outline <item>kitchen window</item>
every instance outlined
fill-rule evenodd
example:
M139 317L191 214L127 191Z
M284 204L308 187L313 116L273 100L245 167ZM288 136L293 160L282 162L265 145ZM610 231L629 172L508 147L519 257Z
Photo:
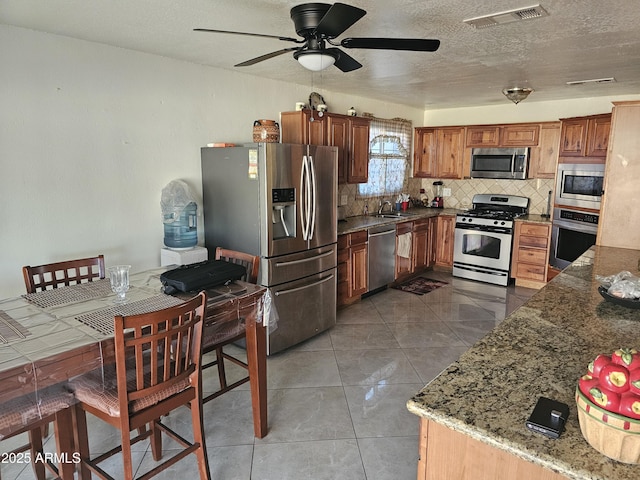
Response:
M412 134L412 123L402 119L372 119L370 126L370 139L368 173L368 182L358 184L358 195L362 198L392 196L407 190L410 168L410 158Z

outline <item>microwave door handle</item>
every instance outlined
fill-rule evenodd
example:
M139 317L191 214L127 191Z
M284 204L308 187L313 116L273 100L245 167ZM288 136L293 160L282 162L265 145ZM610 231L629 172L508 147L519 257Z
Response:
M511 175L512 179L515 178L515 168L516 160L517 156L515 152L513 154L512 152L511 169Z

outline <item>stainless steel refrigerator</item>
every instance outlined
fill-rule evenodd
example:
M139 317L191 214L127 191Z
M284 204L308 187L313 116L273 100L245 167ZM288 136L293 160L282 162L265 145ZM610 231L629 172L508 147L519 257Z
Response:
M336 207L337 185L337 147L267 143L256 143L241 147L217 148L202 148L202 171L205 244L211 255L217 246L241 251L260 256L259 284L269 288L277 314L277 329L268 332L268 354L276 353L305 340L335 325L336 319L337 211Z

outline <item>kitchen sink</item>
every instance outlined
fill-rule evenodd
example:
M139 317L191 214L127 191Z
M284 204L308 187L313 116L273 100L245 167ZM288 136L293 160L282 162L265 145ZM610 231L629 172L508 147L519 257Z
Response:
M397 218L410 217L414 215L414 214L403 212L392 212L394 213L389 213L375 214L372 216L379 218Z

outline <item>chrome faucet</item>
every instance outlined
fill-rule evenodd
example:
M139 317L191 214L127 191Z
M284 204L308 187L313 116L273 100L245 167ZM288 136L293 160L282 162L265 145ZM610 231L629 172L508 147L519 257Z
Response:
M385 206L389 204L390 210L392 209L392 205L390 201L385 201L384 204L381 200L380 202L380 207L379 205L378 215L381 215Z

